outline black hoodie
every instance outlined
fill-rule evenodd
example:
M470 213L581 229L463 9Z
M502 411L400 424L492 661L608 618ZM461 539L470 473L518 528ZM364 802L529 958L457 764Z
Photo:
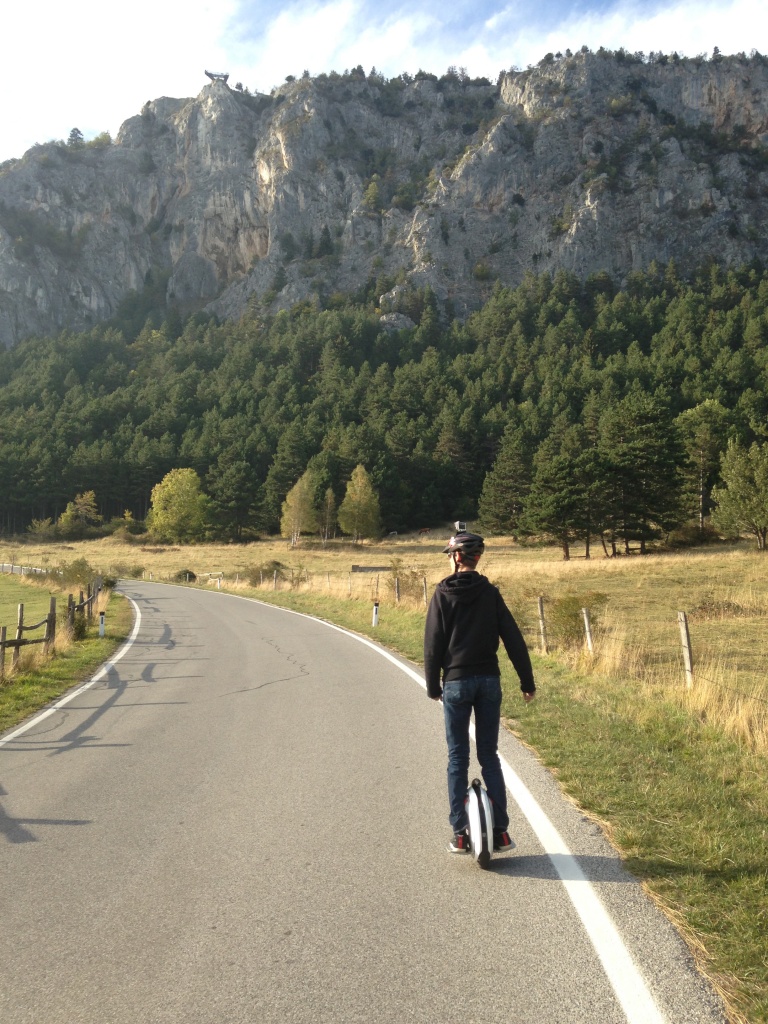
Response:
M437 585L428 610L424 642L424 665L428 696L434 699L441 695L441 670L443 682L477 675L500 675L497 653L500 638L520 679L522 692L535 692L535 686L529 654L521 632L497 588L476 571L455 572Z

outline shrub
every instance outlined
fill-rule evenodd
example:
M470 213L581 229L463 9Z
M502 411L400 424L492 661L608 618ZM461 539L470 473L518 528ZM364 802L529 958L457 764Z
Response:
M74 586L83 587L92 582L96 574L94 569L86 559L81 557L70 563L63 563L55 572L60 582L65 586Z
M110 566L111 572L116 578L132 578L137 579L142 577L145 571L145 567L131 563L119 562L115 562Z
M261 583L273 579L276 571L278 580L287 580L291 578L289 569L279 561L275 560L270 560L261 564L247 567L245 571L245 575L248 580L250 586L258 587Z
M29 533L33 534L36 538L40 539L51 538L55 536L56 530L52 518L46 518L44 519L33 519L30 525L27 529Z
M706 525L702 528L696 523L690 523L682 526L670 533L667 542L670 548L684 548L721 542L721 536L713 527Z
M79 612L75 614L71 631L71 636L73 640L79 641L85 639L87 632L87 621L85 615Z
M600 622L607 600L607 595L597 592L590 592L582 594L568 594L551 602L546 613L548 635L554 645L562 649L571 649L585 646L585 631L582 610L585 606L589 610L591 628L594 634Z
M400 598L423 599L424 575L421 570L404 566L401 558L393 558L391 562L390 574L388 582L389 588L394 595L396 580L399 581Z

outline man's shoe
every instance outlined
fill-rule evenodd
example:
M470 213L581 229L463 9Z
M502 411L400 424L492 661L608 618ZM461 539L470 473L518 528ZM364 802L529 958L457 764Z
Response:
M499 832L494 832L494 852L504 852L515 848L515 844L509 835L508 831L504 830Z
M459 833L455 833L448 847L449 852L460 854L467 854L471 852L471 848L469 836L466 830Z

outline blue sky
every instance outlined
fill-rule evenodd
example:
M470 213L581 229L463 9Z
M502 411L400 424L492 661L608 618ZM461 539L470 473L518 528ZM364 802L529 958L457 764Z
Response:
M114 136L123 120L138 113L144 101L162 96L195 96L207 82L203 70L225 71L252 90L268 92L291 74L340 71L362 64L367 71L374 66L388 77L421 69L442 75L449 65L466 68L470 75L495 78L500 70L537 62L549 51L603 47L710 55L715 45L724 53L768 51L768 5L765 0L667 0L663 3L638 0L453 0L449 4L428 0L392 0L383 8L380 0L137 0L124 5L105 4L103 0L45 0L23 4L17 1L2 17L4 98L0 136L0 161L20 155L34 143L65 137L77 126L89 137L107 130Z

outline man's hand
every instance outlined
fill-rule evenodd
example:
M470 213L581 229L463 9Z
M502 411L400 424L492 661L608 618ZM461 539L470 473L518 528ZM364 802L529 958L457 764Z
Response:
M523 692L523 696L526 703L529 703L535 699L536 693L535 691L533 692Z

